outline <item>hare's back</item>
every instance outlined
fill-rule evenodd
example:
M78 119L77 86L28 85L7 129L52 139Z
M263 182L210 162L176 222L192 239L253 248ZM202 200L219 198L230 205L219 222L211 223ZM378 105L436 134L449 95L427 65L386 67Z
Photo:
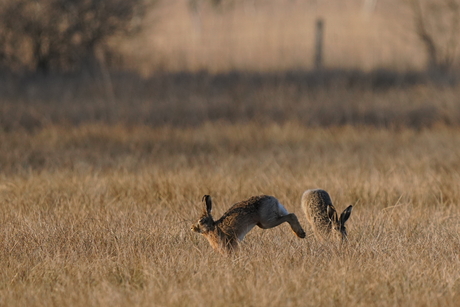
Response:
M288 214L287 210L283 207L275 197L267 195L260 195L258 196L253 196L246 200L236 203L230 208L227 211L222 217L224 219L246 219L249 217L255 218L256 220L261 216L263 216L269 213L276 213L277 216L280 216Z
M239 214L244 213L249 214L254 213L258 213L262 210L271 209L278 209L280 203L275 197L267 195L261 195L257 196L253 196L246 200L238 202L231 207L228 212L238 213Z
M262 195L260 196L254 196L246 200L238 202L232 205L224 214L220 219L233 218L257 214L259 209L262 205L266 196Z
M304 192L302 196L301 203L303 209L305 213L310 214L314 212L318 213L322 212L326 213L327 207L328 205L332 206L332 202L330 197L328 193L321 189L312 189Z

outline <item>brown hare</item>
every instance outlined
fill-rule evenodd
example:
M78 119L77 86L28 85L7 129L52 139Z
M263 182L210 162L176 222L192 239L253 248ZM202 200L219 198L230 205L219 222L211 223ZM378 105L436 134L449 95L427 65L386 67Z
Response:
M305 238L306 235L295 214L289 213L279 201L275 197L266 195L254 196L244 201L239 202L235 204L219 219L216 222L211 215L212 207L212 200L210 195L204 195L202 201L205 202L203 213L196 224L192 225L191 230L201 234L206 238L214 249L222 253L226 253L238 250L239 241L242 241L246 234L256 225L263 229L273 228L287 221L296 235L300 238Z
M345 225L350 216L352 211L352 207L351 205L344 210L338 218L336 210L333 205L329 195L326 191L319 189L314 189L312 190L308 190L303 193L301 201L301 205L306 217L309 222L316 237L321 240L337 238L342 239L342 241L347 240L347 233Z

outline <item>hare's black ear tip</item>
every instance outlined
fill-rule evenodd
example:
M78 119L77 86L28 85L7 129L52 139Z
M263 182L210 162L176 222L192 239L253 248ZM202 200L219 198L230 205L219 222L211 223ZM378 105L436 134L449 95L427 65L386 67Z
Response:
M348 215L349 216L352 212L353 206L351 205L349 206L344 210L344 214Z
M205 194L202 198L202 201L205 201L209 199L210 195Z
M210 215L212 210L212 203L211 196L209 195L204 195L202 201L206 202L205 203L205 210L208 215Z

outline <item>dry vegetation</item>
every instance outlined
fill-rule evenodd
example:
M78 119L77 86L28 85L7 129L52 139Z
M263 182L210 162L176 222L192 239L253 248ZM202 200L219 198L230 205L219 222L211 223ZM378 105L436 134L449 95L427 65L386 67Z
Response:
M354 71L333 70L322 73L294 71L276 74L253 74L238 72L214 75L206 73L180 73L158 74L148 78L142 78L135 74L124 73L114 74L108 84L102 78L78 75L63 75L7 77L0 82L0 129L7 131L18 129L34 130L49 125L75 125L91 123L103 123L133 125L145 124L151 126L173 125L178 126L196 126L208 121L224 121L230 123L246 123L255 121L264 124L273 122L281 124L293 121L309 126L323 126L361 125L391 128L409 127L419 129L441 125L460 126L460 87L455 80L450 84L444 80L434 83L428 82L422 73L397 73L383 70L370 73Z
M0 305L5 306L317 306L456 306L460 297L460 209L460 134L457 128L439 128L419 131L403 128L399 132L372 128L309 128L296 124L248 124L230 125L213 123L194 128L160 128L89 125L67 128L50 126L34 133L18 130L0 135ZM238 255L228 258L215 253L204 239L188 229L201 210L200 197L208 192L215 197L215 216L219 216L234 202L255 194L264 193L277 196L289 210L298 214L309 235L303 240L296 238L286 224L271 230L254 229L246 238ZM351 203L356 206L348 225L350 242L347 247L323 244L315 240L300 211L300 195L306 188L321 187L329 191L339 210Z

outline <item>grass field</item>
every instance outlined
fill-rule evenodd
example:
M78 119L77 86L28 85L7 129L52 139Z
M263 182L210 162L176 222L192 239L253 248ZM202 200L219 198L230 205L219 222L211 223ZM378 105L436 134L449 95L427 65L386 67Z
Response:
M192 128L92 125L75 127L49 126L32 133L21 131L0 132L0 306L343 306L456 306L460 298L460 185L460 131L456 128L440 127L415 131L408 128L393 130L364 127L310 128L293 122L282 124L228 124L210 123ZM189 230L201 211L200 199L203 194L212 194L215 203L214 214L218 218L232 203L257 194L273 194L292 212L296 213L307 232L307 239L297 239L286 224L270 230L255 229L248 234L239 253L231 257L224 257L213 251L205 239ZM349 245L341 246L316 241L300 209L300 196L305 189L317 187L328 190L339 210L352 203L355 209L348 223Z

